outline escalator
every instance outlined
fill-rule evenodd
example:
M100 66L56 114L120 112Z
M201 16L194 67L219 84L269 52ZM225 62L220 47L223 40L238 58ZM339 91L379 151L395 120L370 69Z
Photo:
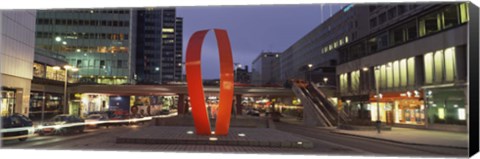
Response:
M297 97L301 100L304 107L304 125L315 126L330 127L339 125L337 123L344 123L349 120L347 115L343 111L339 112L333 103L330 102L325 94L321 90L317 88L312 84L299 83L295 83L292 88L293 91Z
M292 90L297 97L302 101L302 105L304 106L303 115L303 121L305 125L311 126L315 126L330 127L334 126L335 122L336 122L333 116L329 113L328 112L319 101L312 97L311 93L310 93L304 85L297 83L292 86Z
M343 111L339 111L337 107L330 101L325 93L321 89L317 87L312 83L311 83L307 86L307 90L312 93L312 96L320 102L321 102L323 106L327 109L330 114L334 114L332 115L338 118L335 119L339 120L339 123L346 123L351 120L350 119L347 114Z

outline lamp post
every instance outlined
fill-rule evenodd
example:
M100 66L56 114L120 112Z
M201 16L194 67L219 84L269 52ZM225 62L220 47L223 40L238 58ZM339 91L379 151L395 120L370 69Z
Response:
M313 66L313 64L309 64L307 65L308 67L308 82L312 81L311 80L311 69Z
M328 78L326 77L323 78L324 82L325 87L326 86L328 81Z
M378 72L379 72L379 66L378 66L376 67L375 68L375 76L379 75L378 76L378 79L377 77L375 81L376 83L376 93L377 109L377 122L376 120L377 132L379 133L381 132L381 128L380 125L381 127L380 114L380 106L379 104L380 100L381 96L380 98L379 88L379 84L380 76Z
M64 76L64 97L63 95L64 100L62 101L64 101L63 106L63 114L67 114L67 102L68 104L67 97L67 92L68 76L68 71L70 70L74 72L78 71L78 68L73 67L69 65L65 65L64 67L65 71Z

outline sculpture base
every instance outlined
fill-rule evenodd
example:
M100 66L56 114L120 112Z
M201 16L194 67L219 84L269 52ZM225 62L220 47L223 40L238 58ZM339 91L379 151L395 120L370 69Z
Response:
M137 131L117 136L116 143L143 144L170 144L193 145L214 145L237 146L275 147L292 148L313 148L313 142L310 141L297 135L284 132L273 129L261 128L230 128L229 134L225 136L207 135L196 135L194 131L194 127L164 126L153 126L145 128L140 131Z

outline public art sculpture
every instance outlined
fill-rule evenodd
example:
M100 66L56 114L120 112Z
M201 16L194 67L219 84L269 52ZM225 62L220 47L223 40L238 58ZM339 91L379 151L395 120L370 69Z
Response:
M202 81L201 66L201 50L204 39L209 30L201 30L194 33L189 40L186 55L186 74L188 90L192 110L192 114L197 135L211 135L211 129L206 107ZM233 61L231 47L227 32L226 30L220 29L213 29L217 42L220 60L220 88L219 105L215 129L215 135L227 135L229 129L232 106L234 87Z

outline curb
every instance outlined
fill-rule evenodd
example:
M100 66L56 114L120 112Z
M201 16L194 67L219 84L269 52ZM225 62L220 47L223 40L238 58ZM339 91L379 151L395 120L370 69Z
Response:
M330 131L333 133L344 135L359 137L371 139L378 140L380 140L395 143L405 144L414 145L425 146L440 147L447 148L464 149L468 149L468 147L451 146L443 145L439 145L427 144L417 143L405 142L394 140L379 138L372 137L359 135L352 134L339 132L335 131Z

